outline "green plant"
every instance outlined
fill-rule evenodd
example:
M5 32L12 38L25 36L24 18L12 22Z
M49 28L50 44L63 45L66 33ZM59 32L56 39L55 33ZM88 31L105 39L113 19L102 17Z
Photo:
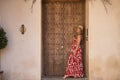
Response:
M6 35L6 33L3 28L0 27L0 50L6 47L8 41Z

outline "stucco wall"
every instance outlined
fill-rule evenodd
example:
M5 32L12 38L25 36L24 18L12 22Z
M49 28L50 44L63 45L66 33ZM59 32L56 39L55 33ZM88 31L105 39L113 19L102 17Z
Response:
M112 5L107 5L108 12L107 14L103 5L100 1L101 0L95 0L93 3L89 2L89 66L90 64L89 69L90 80L120 80L120 5L119 7L120 0L111 0Z
M40 57L41 51L40 53L41 47L40 42L41 32L40 27L41 29L40 22L40 0L36 0L36 4L35 2L33 9L33 11L31 14L31 10L32 0L25 0L28 2L24 2L24 0L1 0L1 20L1 24L3 28L4 28L7 33L8 39L8 45L3 51L2 49L1 56L1 70L5 71L4 72L4 80L40 80L40 62ZM21 24L24 24L26 28L26 33L23 35L21 34L19 30L21 26Z
M40 71L41 57L40 59L41 51L41 43L40 39L41 35L41 30L40 21L41 23L40 16L40 0L38 0L35 4L33 9L33 13L31 13L31 9L32 0L27 0L27 2L24 2L24 0L1 0L0 5L2 10L0 10L0 23L7 33L8 38L9 42L7 48L1 51L1 69L4 70L4 80L40 80L40 75L41 75ZM108 13L105 12L105 9L103 5L100 1L101 0L96 0L92 4L90 0L89 3L88 9L89 11L88 15L89 35L89 76L90 80L120 80L120 60L119 62L120 54L120 35L119 37L120 31L120 9L119 5L120 1L118 0L111 0L113 6L107 5ZM27 29L25 34L21 35L19 31L21 24L25 24L26 28Z

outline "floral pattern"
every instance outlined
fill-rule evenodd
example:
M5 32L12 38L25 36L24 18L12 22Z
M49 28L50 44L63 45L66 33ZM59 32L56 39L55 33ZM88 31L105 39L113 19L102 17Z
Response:
M77 52L73 52L76 48L77 44L77 40L75 37L73 40L72 46L68 60L66 69L65 74L67 76L80 77L80 78L84 76L83 65L82 54L82 50L80 46L78 48L76 51Z

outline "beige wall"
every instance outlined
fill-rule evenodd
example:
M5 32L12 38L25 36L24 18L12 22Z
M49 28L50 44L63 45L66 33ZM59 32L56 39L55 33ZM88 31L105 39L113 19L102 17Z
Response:
M90 80L120 80L120 47L120 5L119 7L120 0L111 0L112 4L112 6L108 5L107 4L108 14L105 12L105 9L103 5L100 1L101 0L96 0L93 3L89 2L89 44L89 63L90 67L89 68Z
M40 80L40 60L40 54L41 54L40 50L41 48L40 43L41 45L40 40L41 32L40 27L41 29L40 22L40 0L36 0L38 1L36 2L33 9L33 13L31 13L31 9L32 0L27 0L27 2L24 2L24 0L1 0L1 14L1 24L4 28L7 33L8 39L8 45L6 49L2 50L1 55L1 70L5 71L4 72L4 80ZM23 24L24 24L26 28L26 33L23 35L22 36L19 30L22 23Z
M3 49L1 53L1 69L4 70L4 80L41 80L40 77L41 73L40 72L41 57L40 59L41 52L41 45L40 47L41 42L40 40L41 34L41 30L40 21L41 23L40 16L40 0L38 0L35 4L33 9L33 13L31 13L31 8L30 10L32 0L27 0L27 2L24 2L24 0L1 0L0 5L1 3L0 8L3 10L0 10L0 23L7 33L7 34L9 41L7 48ZM89 12L88 15L89 35L89 74L90 80L120 80L120 76L119 78L120 72L120 60L119 62L120 54L120 36L119 38L120 30L120 9L119 5L120 1L118 0L111 0L112 2L112 6L107 5L108 9L108 14L106 14L105 9L100 1L101 0L96 0L92 4L90 0L88 8ZM25 24L27 30L25 34L26 35L21 35L19 31L21 24Z

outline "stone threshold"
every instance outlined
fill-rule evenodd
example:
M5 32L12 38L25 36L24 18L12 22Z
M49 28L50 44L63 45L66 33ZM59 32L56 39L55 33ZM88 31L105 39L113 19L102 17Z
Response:
M46 76L41 78L43 79L41 80L88 80L88 78L67 78L65 79L61 76Z

